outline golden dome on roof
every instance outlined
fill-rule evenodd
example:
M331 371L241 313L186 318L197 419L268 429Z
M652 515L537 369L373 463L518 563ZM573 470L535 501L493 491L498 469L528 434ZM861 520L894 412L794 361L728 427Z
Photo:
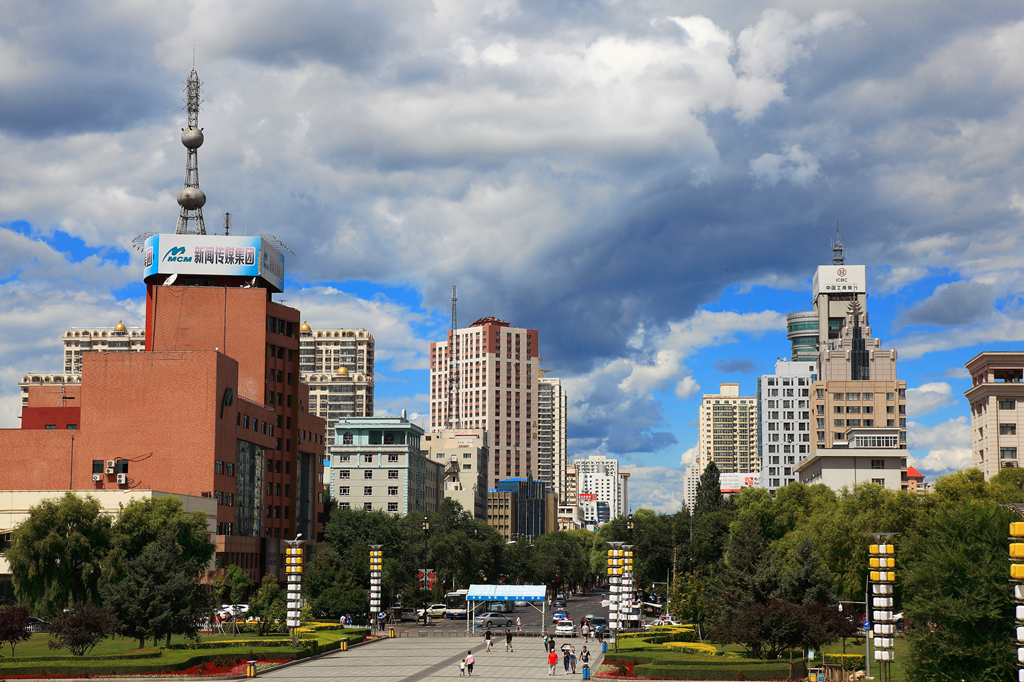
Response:
M312 331L310 326L308 323L308 321L304 321L302 325L300 327L300 331Z
M346 375L350 373L349 372L348 369L343 366L341 366L336 370L336 374L342 375Z
M118 324L114 326L114 331L122 332L127 331L126 327L123 323L123 321L119 320Z

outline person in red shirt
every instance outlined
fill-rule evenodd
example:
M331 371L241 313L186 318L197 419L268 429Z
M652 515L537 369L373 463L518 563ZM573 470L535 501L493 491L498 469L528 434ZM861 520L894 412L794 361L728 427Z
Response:
M553 676L558 662L558 655L554 650L550 650L548 654L549 676Z

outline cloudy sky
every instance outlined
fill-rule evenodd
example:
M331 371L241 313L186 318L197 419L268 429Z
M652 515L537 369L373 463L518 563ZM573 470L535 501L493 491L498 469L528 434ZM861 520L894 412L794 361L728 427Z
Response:
M28 371L60 371L60 335L69 327L143 324L141 257L129 244L141 232L173 232L184 169L182 89L193 60L204 85L199 164L211 232L230 210L236 232L275 234L292 249L285 300L317 327L366 327L377 337L377 408L426 412L429 341L441 339L449 323L451 285L458 284L460 322L491 315L538 330L544 364L569 387L571 455L609 454L628 463L633 504L674 511L681 501L682 466L693 456L699 395L728 380L752 396L755 378L787 353L785 314L810 308L810 280L817 265L829 263L837 221L852 264L866 264L873 334L898 350L900 377L908 381L911 461L929 475L970 464L970 438L964 362L983 349L1019 349L1024 332L1021 301L1024 119L1024 6L1018 2L832 1L483 0L128 2L37 3L0 0L0 396L0 426L18 426L18 379Z

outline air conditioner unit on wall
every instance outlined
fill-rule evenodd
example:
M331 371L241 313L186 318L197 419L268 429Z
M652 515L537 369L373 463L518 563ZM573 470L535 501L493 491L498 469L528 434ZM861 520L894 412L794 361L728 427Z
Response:
M115 460L107 460L106 463L106 467L109 469L113 469L115 466Z
M98 482L102 481L102 475L100 474L92 474L92 479L94 482Z
M126 484L127 482L127 474L117 474L117 479L116 477L117 484Z
M108 467L104 470L106 474L111 475L115 473L115 471L113 467Z

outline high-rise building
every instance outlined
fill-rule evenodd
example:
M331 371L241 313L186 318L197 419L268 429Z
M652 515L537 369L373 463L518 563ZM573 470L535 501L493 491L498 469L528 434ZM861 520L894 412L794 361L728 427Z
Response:
M142 352L145 348L145 331L140 328L128 328L120 320L115 326L107 328L71 328L62 337L64 348L64 374L81 374L81 357L83 352L97 351L104 352Z
M352 374L362 374L370 377L374 376L375 343L373 335L364 329L313 329L306 321L299 327L300 335L300 371L305 374L332 374L343 368Z
M488 523L499 531L506 540L519 540L532 541L541 535L557 530L557 504L554 493L546 483L528 477L502 480L493 488L488 491Z
M780 359L776 361L774 374L758 377L757 398L759 430L758 445L758 456L761 463L762 485L774 494L775 490L797 480L795 469L798 462L808 456L812 448L810 432L811 419L809 389L817 376L814 362L793 362Z
M584 518L588 527L596 527L614 518L628 514L628 490L627 486L629 474L620 470L618 460L601 455L592 455L587 458L574 460L572 465L576 470L579 506L582 510Z
M567 434L566 429L567 407L567 397L559 379L554 377L545 377L541 370L537 388L537 419L536 423L537 457L537 478L549 484L558 497L560 503L566 499L566 488L565 475L567 464Z
M488 468L488 488L492 487L503 477L531 477L538 471L537 451L534 424L536 418L537 374L539 343L537 330L511 327L507 322L490 317L475 321L470 327L449 332L447 340L431 344L431 431L437 431L443 428L466 429L488 429L491 446L491 462Z
M750 473L759 471L761 462L758 456L758 413L757 398L740 396L739 383L721 383L719 394L704 394L699 410L699 455L702 465L706 467L708 463L714 461L721 473Z
M969 402L971 410L972 465L982 471L986 481L1004 469L1021 466L1024 429L1020 425L1024 424L1024 352L998 351L980 353L965 364L972 380L972 387L963 393Z
M342 508L380 510L404 516L412 512L435 511L443 498L444 481L443 466L429 459L421 448L424 430L403 417L375 417L343 419L335 425L334 445L330 449L330 465L329 482L331 493Z
M27 465L0 470L0 490L125 490L160 486L162 492L211 498L216 502L216 565L219 570L235 563L259 576L281 573L282 540L299 537L312 542L322 538L324 421L309 412L309 388L300 381L298 333L299 311L272 300L284 287L284 245L272 236L206 235L201 209L207 199L198 184L197 150L205 137L198 126L199 80L194 68L187 80L188 127L180 133L187 160L185 185L177 197L180 210L175 234L142 234L135 243L143 253L146 317L144 352L81 352L80 380L28 385L21 429L0 430L0 452L19 452ZM105 350L125 351L125 333L129 351L133 349L131 330L115 328ZM103 332L89 335L89 351L102 349ZM72 332L65 342L84 342ZM72 370L78 365L71 345Z
M426 433L421 440L421 446L426 457L444 468L444 497L453 499L477 519L487 520L487 481L488 465L490 460L486 429L475 429L451 430L443 429L438 432Z

